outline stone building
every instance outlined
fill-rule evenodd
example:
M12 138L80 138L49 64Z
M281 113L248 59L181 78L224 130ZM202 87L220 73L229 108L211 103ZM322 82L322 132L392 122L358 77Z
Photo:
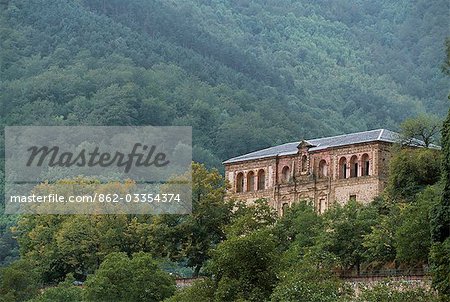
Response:
M300 200L307 200L314 203L316 210L322 213L334 202L344 203L351 199L355 199L362 202L370 202L383 191L386 185L390 155L390 148L398 139L398 134L388 130L381 129L289 143L257 151L229 159L224 162L225 168L225 177L230 185L226 196L250 202L260 198L266 198L281 216L291 204Z

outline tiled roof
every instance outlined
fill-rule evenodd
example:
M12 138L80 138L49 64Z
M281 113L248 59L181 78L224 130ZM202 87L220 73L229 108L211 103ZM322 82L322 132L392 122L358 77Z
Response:
M367 131L354 133L315 139L305 140L305 142L313 146L308 150L311 152L329 148L361 143L377 141L388 142L392 143L398 141L399 137L399 134L385 129L378 129ZM288 155L297 153L297 147L301 142L292 142L256 151L229 159L223 162L225 164L243 161L265 158L280 155Z

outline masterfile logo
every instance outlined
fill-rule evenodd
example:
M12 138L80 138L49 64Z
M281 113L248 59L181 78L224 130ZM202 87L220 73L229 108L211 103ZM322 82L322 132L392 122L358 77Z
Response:
M135 143L130 153L127 154L117 151L113 154L110 152L99 153L99 146L95 146L94 150L90 152L83 148L77 155L71 152L60 152L59 146L54 146L50 148L46 146L33 146L28 149L30 156L26 164L27 168L34 164L40 168L45 162L50 167L60 166L61 167L70 167L74 166L81 167L93 167L97 166L104 167L108 167L114 165L118 167L124 167L124 172L128 173L133 165L140 167L149 167L153 165L157 167L162 167L167 166L170 162L164 152L154 152L158 147L154 145L150 147L139 143ZM140 153L139 149L143 150Z
M192 127L32 127L10 126L5 128L6 213L36 213L45 214L58 213L62 214L83 213L140 213L188 213L191 209L191 179L190 170L192 159ZM67 206L71 202L80 202L78 206Z

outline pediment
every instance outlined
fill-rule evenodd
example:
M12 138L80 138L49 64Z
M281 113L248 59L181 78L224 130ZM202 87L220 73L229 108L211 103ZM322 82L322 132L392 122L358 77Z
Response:
M297 147L299 149L308 149L312 147L314 147L314 145L313 145L307 141L306 140L302 140Z

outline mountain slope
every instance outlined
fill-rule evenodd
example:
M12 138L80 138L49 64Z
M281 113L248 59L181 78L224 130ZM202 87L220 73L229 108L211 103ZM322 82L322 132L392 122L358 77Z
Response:
M192 125L194 130L194 159L219 167L221 160L260 148L288 141L380 127L394 129L406 117L424 111L441 112L446 107L445 98L447 84L439 71L446 28L446 1L401 1L393 4L389 1L356 1L349 5L347 1L225 1L158 1L154 0L31 1L11 0L3 12L1 77L2 81L0 101L2 124L113 125Z

